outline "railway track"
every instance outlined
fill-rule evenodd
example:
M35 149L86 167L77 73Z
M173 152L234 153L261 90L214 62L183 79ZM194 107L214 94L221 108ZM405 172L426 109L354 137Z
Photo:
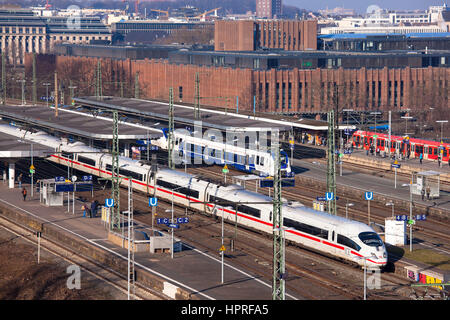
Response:
M321 254L311 253L307 250L297 247L287 249L287 255L292 256L300 255L298 261L304 259L306 255L313 254L307 258L314 263L314 268L308 268L308 266L304 266L299 262L288 262L287 264L289 279L306 279L314 284L309 290L298 290L305 283L288 283L287 288L293 292L297 292L302 297L309 299L317 298L321 294L311 295L314 288L320 288L322 292L333 291L334 294L349 299L357 299L361 297L353 292L362 292L361 286L353 285L349 285L348 279L353 279L356 273L360 279L362 271L349 266L343 267L346 264L339 263L339 266L335 266L336 270L344 268L347 270L341 273L350 273L352 274L343 281L336 281L333 277L342 271L330 271L333 276L331 279L316 271L319 259L325 259L319 263L325 268L329 270L330 266L336 264L336 259L324 258ZM271 244L267 236L259 237L263 239L258 239L258 245L252 245L253 240L240 242L237 248L248 257L244 262L237 262L239 259L233 259L233 263L237 263L247 270L249 269L269 281L272 277L271 265L272 255L270 248L264 253L257 249L262 246ZM216 225L215 227L201 228L196 228L194 232L196 236L202 235L199 240L191 235L186 240L192 242L197 246L209 251L217 252L218 246L205 245L205 238L210 240L213 234L219 234L218 229L218 224L211 224L211 218L205 216L204 225ZM209 168L195 168L196 171L211 175L217 178L217 173L215 173ZM390 286L404 286L405 282L401 282L398 280L390 280ZM141 204L148 210L148 199L142 195ZM148 217L136 215L136 220L148 223ZM243 237L242 234L243 231L239 231L239 238ZM291 193L297 199L300 195ZM139 193L135 193L134 195L135 199ZM383 299L383 294L378 298ZM180 236L178 230L176 235ZM206 241L208 243L214 243L211 241ZM394 297L389 296L390 300Z
M128 284L125 275L120 274L107 266L88 258L73 250L44 237L41 237L40 244L41 250L44 250L62 259L71 264L79 266L83 271L88 273L113 287L126 296L128 292ZM32 230L4 218L0 218L0 227L17 236L37 246L37 238ZM150 300L162 300L168 298L149 288L142 286L136 282L135 293L131 296L135 299L140 300L152 299Z
M288 276L286 283L286 287L291 294L297 293L300 297L313 300L318 299L332 299L338 297L338 299L362 299L362 271L354 266L295 245L286 247L286 265ZM234 265L240 266L244 269L259 275L270 283L272 276L272 250L270 236L240 227L237 232L239 241L235 246L235 251L226 256L232 260ZM220 246L218 234L220 234L220 221L211 222L212 217L201 214L197 214L190 218L190 224L184 230L177 230L177 237L196 247L209 252L217 252ZM401 287L407 286L408 282L403 279L390 275L383 275L384 286ZM372 293L371 296L381 299L401 299L405 297L390 294ZM225 222L226 234L234 234L234 225L230 222ZM136 216L136 220L148 224L150 216ZM170 204L162 200L160 203L165 203L158 215L165 216L163 208L170 208ZM146 196L139 195L137 200L146 205L148 200ZM353 274L337 281L337 274ZM182 208L177 206L180 215L186 214ZM305 290L305 281L308 281L308 289ZM359 281L354 281L356 272ZM327 271L328 275L324 275L323 270ZM350 279L357 283L350 283ZM310 262L305 264L305 259ZM327 292L325 298L323 292Z
M347 201L356 203L354 207L349 207L348 209L349 217L367 223L367 218L366 203L360 200L343 196L337 201L337 206L338 212L343 212L345 215L345 204ZM450 236L448 233L448 223L434 218L428 218L427 229L425 227L415 226L413 230L419 231L427 235L450 241ZM295 201L299 201L307 205L312 204L312 200L316 198L317 190L312 190L308 187L304 187L300 184L296 184L294 188L295 191L288 190L287 188L283 189L282 196L288 200ZM384 223L385 218L390 216L390 210L386 210L386 207L373 203L371 206L371 222ZM202 175L208 178L217 180L220 168L210 167L208 168L191 168L191 172L195 174L199 172ZM256 190L255 182L249 181L251 182L246 182L246 187L251 190ZM268 195L270 191L265 188L259 188L258 192ZM234 173L241 174L240 172L230 170L230 174ZM439 230L435 230L430 227L439 228Z

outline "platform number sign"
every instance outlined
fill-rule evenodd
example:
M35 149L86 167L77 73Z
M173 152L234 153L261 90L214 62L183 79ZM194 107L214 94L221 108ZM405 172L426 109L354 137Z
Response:
M373 200L373 192L365 192L365 200L369 200L367 201Z
M158 199L155 197L151 198L149 198L149 206L152 207L156 207L158 202Z
M105 199L105 207L106 207L110 208L114 206L114 199L110 198L106 198L108 199Z

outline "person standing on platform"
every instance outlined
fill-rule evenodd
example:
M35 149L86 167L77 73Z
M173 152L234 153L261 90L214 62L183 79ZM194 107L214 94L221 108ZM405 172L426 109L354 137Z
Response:
M422 164L423 158L423 154L421 153L419 157L420 164Z
M90 218L95 217L97 209L97 204L94 200L91 204L90 217Z
M18 181L19 188L22 188L22 179L23 175L24 174L20 173L17 179Z
M431 192L430 187L428 184L426 188L427 200L430 200L430 190Z
M27 193L27 192L26 188L23 188L21 194L22 192L23 197L23 201L26 201Z

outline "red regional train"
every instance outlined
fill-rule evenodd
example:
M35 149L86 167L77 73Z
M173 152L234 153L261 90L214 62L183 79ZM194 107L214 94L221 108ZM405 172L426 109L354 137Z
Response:
M440 151L442 155L441 160L444 162L449 161L450 151L450 144L446 143L442 143L435 141L411 138L407 136L404 137L391 135L391 154L397 154L397 156L407 157L409 152L410 158L419 158L421 153L423 153L423 159L430 160L438 160ZM387 134L358 130L354 132L352 139L352 144L354 148L360 148L368 150L372 144L375 150L379 149L380 153L384 152L389 153L389 135Z

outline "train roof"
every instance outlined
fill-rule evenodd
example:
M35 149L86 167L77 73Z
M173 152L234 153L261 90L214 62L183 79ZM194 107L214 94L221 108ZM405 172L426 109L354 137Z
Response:
M410 141L416 143L421 143L431 145L441 145L441 143L437 141L418 138L410 138ZM369 131L358 130L354 133L364 134L368 134L372 136L376 134L376 135L384 138L388 138L389 136L388 134L384 133L373 132ZM403 140L403 136L391 135L391 140ZM450 143L442 143L442 145L447 146L445 147L450 147Z
M288 217L294 218L300 214L304 220L314 221L316 223L327 225L331 225L343 227L353 227L358 228L360 232L367 231L374 231L370 227L363 223L345 218L329 214L330 213L315 210L312 208L304 206L300 208L289 208L287 205L287 209L283 216Z

